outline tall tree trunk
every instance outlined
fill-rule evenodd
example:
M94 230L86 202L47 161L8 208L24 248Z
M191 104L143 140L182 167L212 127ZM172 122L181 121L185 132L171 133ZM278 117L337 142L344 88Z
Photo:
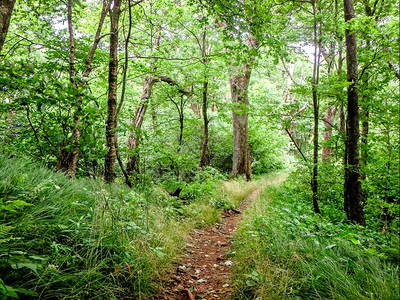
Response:
M344 200L344 207L348 220L365 226L365 223L362 200L361 183L359 180L360 175L359 156L359 122L358 99L358 91L357 87L358 75L357 50L356 37L354 33L351 33L350 29L345 29L346 43L347 79L350 84L347 91L347 105L346 138L346 145L347 163L345 167ZM353 0L344 0L344 11L345 21L348 23L355 17Z
M183 138L184 122L184 109L185 103L183 100L183 96L181 93L180 98L178 113L179 117L179 127L178 144L177 153L180 153L182 145Z
M70 43L69 64L69 79L72 85L72 88L76 91L84 86L89 75L90 75L93 66L91 66L93 57L101 38L100 36L104 21L107 14L110 3L105 0L103 2L102 10L94 40L85 63L85 68L81 78L83 78L81 82L77 82L76 78L75 63L75 45L73 28L72 23L72 0L68 0L67 8L68 12L67 21L68 19L68 27ZM57 171L67 172L71 179L75 177L79 154L81 133L80 126L80 119L82 108L82 97L78 95L73 112L73 122L72 135L73 139L72 143L65 139L60 146L60 152L57 158Z
M207 64L209 61L207 50L207 43L206 36L207 38L206 29L204 26L202 36L201 52L202 58L202 62L204 66L204 76L202 96L202 105L203 127L203 135L202 148L200 158L199 167L204 167L210 164L210 160L208 146L209 132L208 127L209 123L207 111L208 107L208 83Z
M0 0L0 53L1 53L8 31L13 9L16 1L14 0Z
M122 0L115 0L110 15L111 19L110 42L110 51L109 74L108 81L109 85L108 96L108 105L106 127L106 137L108 152L105 157L104 176L105 181L109 183L114 182L116 175L115 169L117 154L117 96L118 74L118 37L119 21L121 10L120 8Z
M321 46L318 40L318 36L316 14L316 4L315 0L311 3L313 4L314 31L314 62L313 71L312 88L313 110L314 118L313 141L313 170L312 175L311 186L313 194L312 197L314 212L316 213L320 213L318 202L318 149L319 145L318 136L319 132L318 128L319 122L319 97L317 93L317 86L319 82L319 70L321 50Z
M243 70L238 70L238 72L231 77L230 84L232 102L235 106L233 113L233 141L234 145L233 152L233 164L231 176L235 178L240 175L246 175L246 179L249 181L252 175L250 161L250 154L248 140L248 108L249 104L248 95L248 88L251 75L251 66L248 64L243 67Z
M209 135L208 124L209 122L207 113L208 101L208 82L206 79L203 83L202 108L203 122L204 130L200 160L199 166L202 167L209 165L210 159L209 160L208 145L208 141Z

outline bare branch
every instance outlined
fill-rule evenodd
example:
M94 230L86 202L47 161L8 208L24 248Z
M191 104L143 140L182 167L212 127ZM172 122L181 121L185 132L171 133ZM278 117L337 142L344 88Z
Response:
M306 158L302 152L296 141L294 139L288 129L285 129L285 130L289 136L291 140L294 144L301 155L303 159L307 164L308 162Z
M292 81L293 83L297 85L297 84L292 75L287 68L285 63L283 57L280 57L283 67L285 71L288 75Z

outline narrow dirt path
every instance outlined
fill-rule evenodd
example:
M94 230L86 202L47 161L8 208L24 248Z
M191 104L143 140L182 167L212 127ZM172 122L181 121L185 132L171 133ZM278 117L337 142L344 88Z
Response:
M238 224L242 217L242 212L258 197L261 192L267 185L277 183L284 180L285 176L277 176L269 180L262 180L259 187L247 196L242 202L238 210L227 210L222 213L221 220L211 227L194 231L189 240L185 253L180 259L175 273L171 277L156 299L165 300L222 299L228 299L232 291L230 283L230 268L233 262L225 257L231 246L232 239Z

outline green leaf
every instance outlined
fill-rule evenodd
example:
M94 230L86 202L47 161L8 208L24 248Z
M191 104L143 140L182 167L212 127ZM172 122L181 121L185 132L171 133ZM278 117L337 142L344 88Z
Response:
M31 270L35 273L37 273L37 264L29 263L12 263L14 264L10 264L13 269L20 269L25 267Z
M349 240L354 244L358 245L359 243L360 245L360 241L353 237L352 236Z
M30 256L29 257L29 258L37 260L44 261L48 259L40 256L32 255Z
M19 298L13 287L4 284L4 283L2 279L0 279L0 294L6 297L2 297L2 299L6 299L9 297L17 299L19 299Z

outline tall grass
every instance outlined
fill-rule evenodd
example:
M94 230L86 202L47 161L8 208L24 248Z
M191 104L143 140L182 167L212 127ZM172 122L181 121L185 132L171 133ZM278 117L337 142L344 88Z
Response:
M399 299L399 281L398 252L398 237L391 234L385 235L343 223L333 223L328 218L312 214L311 204L306 200L291 192L290 185L282 187L269 187L258 202L249 209L236 235L233 247L235 262L233 270L234 274L235 299L377 299Z
M0 279L0 294L13 298L20 296L48 299L52 298L73 299L95 299L150 298L156 289L156 280L178 254L184 243L188 225L180 220L169 196L150 188L145 192L138 193L121 185L106 185L101 182L83 179L70 180L62 174L57 174L40 167L25 159L2 156L0 160Z
M221 208L234 207L257 187L257 183L247 184L241 180L225 183L218 181L222 176L211 172L198 175L205 179L200 182L194 182L191 188L196 190L196 195L187 206L175 197L170 197L164 190L148 185L140 185L135 189L130 189L123 185L106 185L102 181L82 179L71 180L62 174L52 172L24 158L17 158L7 154L0 158L0 296L11 298L70 299L152 299L158 288L158 284L165 276L184 247L187 235L193 228L207 226L219 220ZM215 186L221 186L214 192Z

